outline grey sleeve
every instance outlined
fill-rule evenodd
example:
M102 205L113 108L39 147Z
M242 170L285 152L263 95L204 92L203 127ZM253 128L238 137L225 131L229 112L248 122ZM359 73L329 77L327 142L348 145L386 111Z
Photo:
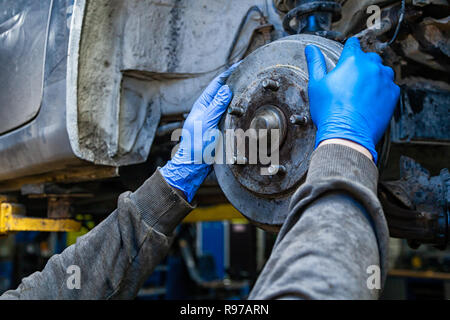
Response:
M379 295L386 277L387 267L388 228L381 206L376 195L378 172L373 162L364 155L353 149L342 145L332 144L319 147L313 154L305 183L298 189L291 200L289 215L278 236L271 255L250 294L249 299L377 299Z
M119 197L118 208L101 223L85 235L77 239L77 243L67 248L60 254L52 257L41 272L36 272L28 277L24 278L17 289L5 292L0 298L5 299L127 299L134 298L142 285L156 266L167 253L171 243L171 236L175 226L194 208L184 200L173 188L169 186L157 170L135 193L127 192ZM73 277L79 269L80 282Z

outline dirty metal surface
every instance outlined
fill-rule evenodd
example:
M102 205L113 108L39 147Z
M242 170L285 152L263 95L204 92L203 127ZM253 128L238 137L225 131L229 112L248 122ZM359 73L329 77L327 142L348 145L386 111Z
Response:
M97 166L92 165L88 166L81 166L63 170L55 170L51 172L17 179L2 181L0 183L0 192L8 192L16 190L20 190L25 186L46 183L52 183L52 184L61 182L70 183L74 183L87 181L98 180L116 177L119 175L119 171L117 167Z
M408 239L410 245L415 248L424 243L428 244L432 244L442 249L446 247L449 241L450 219L449 221L450 197L450 175L447 168L441 170L439 176L431 176L429 172L419 164L412 159L407 157L401 157L400 162L400 173L401 177L400 180L380 182L378 195L383 206L383 209L387 219L391 237Z
M214 164L214 168L219 184L229 201L252 222L269 231L277 231L287 216L290 197L304 180L314 146L315 128L310 119L307 91L308 74L304 51L308 44L316 44L324 54L328 70L331 71L337 63L342 47L339 43L316 36L303 34L286 37L260 48L247 57L230 77L227 83L233 91L233 97L228 112L221 121L220 127L222 131L241 129L246 133L249 128L258 129L280 129L280 137L277 145L269 145L269 151L279 151L279 162L274 174L270 174L272 165L260 161L259 152L256 163L251 158L249 143L252 137L250 134L245 147L245 154L236 154L237 163ZM226 150L226 138L221 146ZM261 174L265 168L269 174ZM258 141L258 146L266 141ZM265 138L270 142L270 137Z
M231 171L241 185L254 192L267 195L280 194L289 190L300 181L307 169L307 159L313 147L315 134L311 121L303 125L293 125L287 120L296 115L310 117L306 102L306 80L300 71L287 67L271 67L260 73L241 95L240 100L235 103L241 105L246 104L245 113L242 117L226 116L224 129L242 128L245 132L258 118L258 112L269 109L279 110L282 130L280 137L280 164L286 167L288 175L260 175L261 169L268 166L260 163L246 166L238 165L231 166ZM263 82L267 79L276 79L280 86L277 91L263 89ZM303 141L300 147L293 143L297 138ZM267 143L272 139L268 138Z
M400 110L396 113L393 121L391 125L391 138L393 142L402 143L416 143L439 144L450 145L450 91L441 89L430 82L422 83L418 82L411 86L402 86L402 90L400 102Z
M120 166L146 162L161 117L179 115L187 112L209 82L227 66L226 56L234 34L247 9L253 5L264 7L264 0L236 0L223 2L206 0L190 1L186 0L140 1L79 0L75 4L68 58L67 85L67 128L72 148L77 157L98 164ZM259 22L252 15L245 25L233 56L239 59L248 46L248 41Z

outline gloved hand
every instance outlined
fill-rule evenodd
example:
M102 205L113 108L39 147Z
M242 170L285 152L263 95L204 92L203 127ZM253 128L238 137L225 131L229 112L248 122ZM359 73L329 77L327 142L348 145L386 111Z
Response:
M349 38L346 43L340 58L335 68L328 75L324 57L319 48L313 45L306 46L305 52L309 71L309 85L308 89L311 117L317 128L316 139L316 148L323 140L334 139L346 139L357 143L368 149L376 164L377 160L377 154L375 147L385 131L393 114L399 97L400 89L394 82L394 73L391 68L383 65L381 57L375 53L363 53L358 38Z
M191 201L199 187L210 171L212 162L210 161L205 162L203 155L205 149L214 150L215 145L211 146L210 143L216 143L213 132L217 127L221 117L230 102L232 97L232 93L229 87L223 84L239 63L237 63L215 78L208 86L194 104L184 124L179 148L174 156L165 166L159 170L169 185L183 191L188 201Z

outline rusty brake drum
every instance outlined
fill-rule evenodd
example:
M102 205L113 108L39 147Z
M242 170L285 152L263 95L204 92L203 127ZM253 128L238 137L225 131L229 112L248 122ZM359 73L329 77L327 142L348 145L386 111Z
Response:
M235 149L231 155L224 153L223 164L215 163L214 169L220 186L231 204L252 222L268 231L278 231L287 216L290 197L305 179L311 154L313 150L316 130L310 118L307 92L308 74L304 50L307 45L313 44L319 47L324 55L329 72L334 68L342 50L342 45L337 42L313 35L302 34L285 37L261 47L245 58L229 78L227 82L233 92L233 98L226 114L221 120L220 127L224 137L220 144L222 151L227 151L226 141L231 141ZM250 129L266 129L266 135L247 135L245 149L239 149L237 138L227 139L227 131L235 131L239 129L246 133ZM258 152L263 144L268 145L266 154L270 156L278 152L277 164L263 163ZM278 129L278 137L276 145L270 144L272 129ZM252 143L252 138L257 139L256 150ZM258 155L257 161L253 160L256 151ZM244 150L240 154L237 150Z

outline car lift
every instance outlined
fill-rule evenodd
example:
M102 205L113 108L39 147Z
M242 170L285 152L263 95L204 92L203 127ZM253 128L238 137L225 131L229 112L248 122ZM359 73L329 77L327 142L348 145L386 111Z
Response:
M81 229L81 223L72 219L45 218L27 217L25 216L26 210L25 206L14 202L15 199L6 196L0 195L0 236L4 236L13 232L26 231L56 232L77 231Z

